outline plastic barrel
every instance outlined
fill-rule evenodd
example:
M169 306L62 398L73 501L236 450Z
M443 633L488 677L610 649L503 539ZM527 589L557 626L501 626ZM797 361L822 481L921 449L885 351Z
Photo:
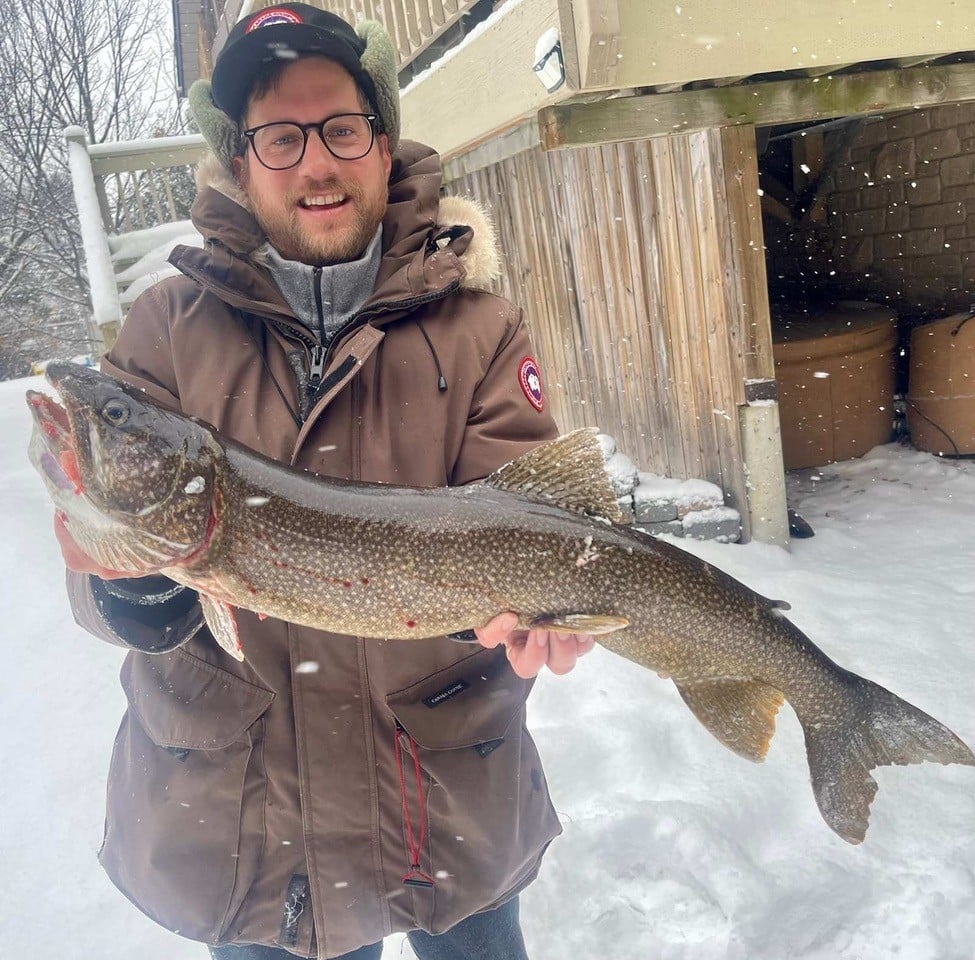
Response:
M942 455L975 454L975 319L969 314L958 314L916 327L912 332L910 340L909 381L907 416L911 439L919 449Z
M793 307L773 309L773 348L779 397L784 462L787 469L814 467L863 455L874 446L890 441L892 433L895 372L894 358L897 340L896 314L888 308L871 302L842 301L805 310Z

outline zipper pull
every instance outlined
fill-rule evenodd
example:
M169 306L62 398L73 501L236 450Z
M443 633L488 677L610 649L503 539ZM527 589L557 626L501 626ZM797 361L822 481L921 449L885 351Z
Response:
M312 348L311 357L310 379L312 388L317 387L322 378L325 364L326 351L321 345L317 345Z

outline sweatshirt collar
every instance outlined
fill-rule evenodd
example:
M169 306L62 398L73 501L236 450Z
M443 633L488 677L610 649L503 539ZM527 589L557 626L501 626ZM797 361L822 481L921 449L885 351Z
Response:
M269 243L266 248L267 266L279 289L299 320L325 343L355 315L373 292L381 263L383 229L380 225L362 256L356 260L319 267L284 258Z

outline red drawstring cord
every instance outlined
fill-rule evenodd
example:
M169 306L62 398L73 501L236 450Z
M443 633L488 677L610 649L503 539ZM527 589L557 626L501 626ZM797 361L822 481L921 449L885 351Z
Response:
M407 841L407 849L411 869L402 877L402 882L408 886L431 887L435 884L434 879L421 870L419 861L426 835L425 801L422 782L422 775L415 741L402 726L397 723L394 735L394 744L395 756L399 778L404 823ZM410 815L403 761L401 738L402 734L408 738L413 759L421 822L419 842L415 840Z

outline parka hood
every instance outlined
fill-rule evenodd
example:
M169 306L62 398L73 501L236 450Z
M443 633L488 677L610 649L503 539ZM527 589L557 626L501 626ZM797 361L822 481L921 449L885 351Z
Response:
M429 147L410 141L401 141L393 159L389 182L389 200L383 224L383 255L373 299L387 300L414 297L454 283L463 289L486 290L500 274L500 258L494 227L487 213L471 199L439 196L442 180L439 155ZM171 260L180 269L190 260L198 279L203 259L211 259L222 276L215 279L221 284L230 283L245 297L274 302L281 299L269 277L241 277L242 269L264 268L266 237L251 211L247 196L224 165L211 153L197 168L198 193L191 210L191 219L206 241L206 250L194 252L187 248L177 248ZM233 282L226 270L233 266Z

